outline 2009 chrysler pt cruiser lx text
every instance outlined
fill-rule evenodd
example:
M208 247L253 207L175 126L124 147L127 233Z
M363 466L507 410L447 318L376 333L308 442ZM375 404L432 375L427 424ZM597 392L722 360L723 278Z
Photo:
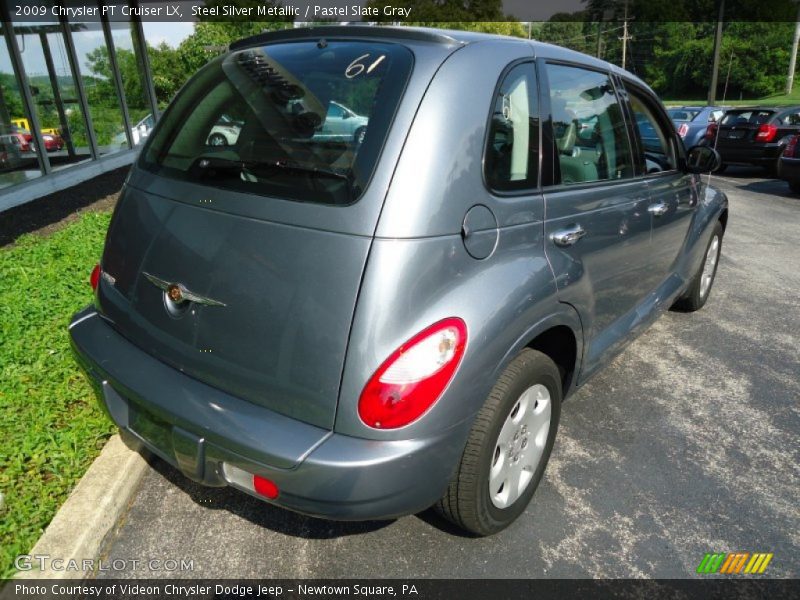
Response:
M613 65L561 48L525 40L461 32L363 27L330 27L269 33L238 42L196 74L174 100L148 138L115 210L101 262L92 274L96 302L76 315L70 327L74 351L114 422L190 478L211 486L229 485L291 510L337 519L372 519L411 514L435 504L444 516L476 535L498 532L520 515L535 492L554 444L562 400L671 305L694 311L707 302L729 213L725 195L701 182L697 174L719 167L719 155L708 146L685 150L661 103L642 81ZM211 130L223 122L230 130L225 144L208 145ZM351 132L348 118L363 123Z

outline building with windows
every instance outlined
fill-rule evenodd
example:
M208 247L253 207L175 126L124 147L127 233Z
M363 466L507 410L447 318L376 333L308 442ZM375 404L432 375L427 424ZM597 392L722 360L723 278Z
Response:
M111 21L101 17L87 22L60 15L24 19L12 14L10 3L0 2L0 175L0 211L4 210L128 164L134 160L136 149L146 139L159 114L142 24L140 20ZM57 0L36 2L40 6L58 6Z

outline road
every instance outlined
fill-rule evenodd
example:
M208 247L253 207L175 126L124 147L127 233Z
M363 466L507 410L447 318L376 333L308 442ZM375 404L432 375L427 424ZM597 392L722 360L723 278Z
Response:
M531 505L515 526L487 540L463 537L430 513L379 523L335 523L305 517L272 507L230 489L208 489L195 485L158 460L142 482L140 491L125 516L106 541L103 559L191 559L193 569L187 572L135 570L108 573L116 577L415 577L532 577L692 577L705 552L751 551L775 553L766 573L774 577L800 577L800 511L798 507L800 442L800 197L791 195L785 183L763 179L759 170L733 169L712 180L729 194L731 209L717 280L707 307L695 314L668 313L565 404L552 460Z

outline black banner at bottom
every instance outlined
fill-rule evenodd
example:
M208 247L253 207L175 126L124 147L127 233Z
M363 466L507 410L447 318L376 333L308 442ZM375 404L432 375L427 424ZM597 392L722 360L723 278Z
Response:
M238 600L247 599L270 600L356 600L360 599L379 600L478 600L590 598L672 598L676 599L753 598L800 598L800 580L734 579L715 578L700 580L433 580L428 579L386 580L190 580L182 579L78 580L14 579L1 582L0 600L19 600L32 598L51 600L104 599L111 600L167 599L174 600Z

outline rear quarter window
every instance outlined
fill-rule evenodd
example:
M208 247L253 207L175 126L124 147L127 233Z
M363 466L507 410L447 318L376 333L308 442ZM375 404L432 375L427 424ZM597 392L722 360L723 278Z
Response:
M413 54L400 44L333 40L280 43L245 49L223 56L206 66L184 87L150 136L138 165L147 170L163 176L254 194L322 204L349 204L357 200L372 174L412 68Z

